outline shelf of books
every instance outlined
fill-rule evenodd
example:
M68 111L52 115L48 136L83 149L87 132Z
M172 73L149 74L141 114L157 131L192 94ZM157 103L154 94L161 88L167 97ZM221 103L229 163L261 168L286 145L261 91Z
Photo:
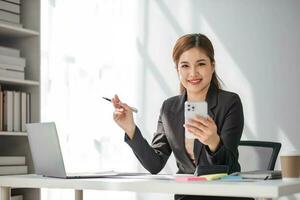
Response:
M11 25L1 22L0 25L0 30L1 36L12 37L25 37L39 35L39 33L35 31L27 29L21 27L17 27L13 25ZM5 12L0 10L0 15L1 17L1 12Z
M15 85L19 85L38 86L39 84L39 82L37 81L27 80L23 80L14 78L0 77L0 84L3 83L1 84Z
M0 175L8 175L34 173L33 165L25 125L27 123L40 121L40 59L41 55L40 50L40 0L0 0ZM15 189L11 189L12 199L19 200L35 200L40 199L40 189Z
M20 132L12 131L14 132L4 131L0 131L0 136L27 136L27 132ZM1 163L1 159L0 161Z

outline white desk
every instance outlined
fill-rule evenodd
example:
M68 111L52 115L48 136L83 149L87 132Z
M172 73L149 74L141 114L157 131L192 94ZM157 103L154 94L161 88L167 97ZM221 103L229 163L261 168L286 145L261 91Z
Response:
M76 193L75 198L78 200L82 200L83 194L83 190L104 190L127 191L140 192L165 193L199 195L230 196L265 198L276 198L297 193L300 193L300 179L295 181L290 181L274 180L254 182L233 182L211 181L185 182L178 182L170 180L138 179L110 179L106 178L96 179L68 179L48 178L35 175L21 175L19 176L0 176L0 200L9 200L10 192L10 188L54 188L75 189Z

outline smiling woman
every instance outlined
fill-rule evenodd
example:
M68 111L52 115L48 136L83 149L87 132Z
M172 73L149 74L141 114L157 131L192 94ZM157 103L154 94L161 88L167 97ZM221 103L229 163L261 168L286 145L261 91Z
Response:
M174 47L173 52L173 61L175 62L177 71L179 72L179 78L181 78L181 74L180 71L188 71L186 70L180 70L180 68L191 66L191 65L195 67L198 66L204 69L203 72L208 72L213 74L208 76L209 80L214 86L221 90L221 86L218 79L219 79L216 73L215 68L214 49L212 44L206 36L202 34L189 34L183 36L178 39ZM183 93L187 88L181 80L180 85L180 92ZM188 60L190 60L195 63L189 63ZM206 83L207 86L207 81Z
M141 163L150 173L155 174L160 172L165 165L171 153L174 153L176 160L179 174L193 174L198 169L202 167L209 168L215 165L226 165L229 173L240 171L240 166L238 162L238 145L241 137L244 124L243 111L241 101L238 95L234 93L221 90L220 85L215 70L214 50L210 41L205 35L199 34L189 34L181 37L176 42L173 53L173 58L180 81L181 95L172 97L164 101L161 109L158 121L157 130L154 135L151 145L144 139L139 128L136 125L130 107L126 104L121 102L117 95L112 99L115 109L113 116L116 123L126 132L125 136L125 140L132 149ZM197 116L184 124L184 105L185 101L191 101L195 102L206 101L208 105L208 118ZM190 199L228 199L223 197L191 196L175 195L175 199L187 200ZM184 127L197 138L195 139L185 138L185 131ZM229 199L246 199L244 198L235 198L231 197Z
M198 100L205 100L205 94L207 93L212 77L213 72L214 74L214 63L212 63L204 51L203 51L198 48L194 47L184 52L180 57L179 62L177 69L180 79L181 84L185 90L189 91L188 99L189 101ZM200 99L199 99L198 95L201 95Z

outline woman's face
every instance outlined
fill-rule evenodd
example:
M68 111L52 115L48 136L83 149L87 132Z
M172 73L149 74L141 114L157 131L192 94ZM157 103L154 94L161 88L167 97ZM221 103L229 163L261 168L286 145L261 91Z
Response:
M188 94L202 94L202 92L207 91L206 89L208 88L212 78L212 75L214 71L214 64L212 63L211 62L209 58L204 51L198 48L194 47L184 52L179 58L178 66L177 69L179 77L180 80L182 84L186 89Z

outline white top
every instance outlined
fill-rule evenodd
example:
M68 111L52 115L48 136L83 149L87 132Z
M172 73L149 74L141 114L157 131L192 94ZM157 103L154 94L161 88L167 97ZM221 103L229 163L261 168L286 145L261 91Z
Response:
M230 196L232 196L266 198L276 198L282 196L300 193L300 178L293 181L274 180L250 182L236 182L214 181L203 181L181 182L177 182L173 180L138 179L124 179L120 178L116 179L107 178L89 179L69 179L49 178L36 175L19 175L17 176L0 176L0 186L5 187L39 188L61 188L83 190L107 190L130 191L140 192L165 193L199 195Z

